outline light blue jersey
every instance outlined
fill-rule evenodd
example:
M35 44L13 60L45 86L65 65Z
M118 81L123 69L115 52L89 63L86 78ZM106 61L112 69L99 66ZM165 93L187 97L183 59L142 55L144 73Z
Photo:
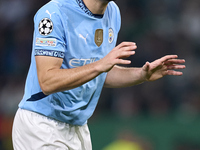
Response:
M44 95L41 89L38 81L35 57L39 55L50 57L58 57L63 59L61 69L66 69L78 67L98 61L104 57L115 47L118 33L120 29L121 21L120 13L118 8L114 2L109 3L104 15L95 15L90 12L81 0L52 0L41 8L36 14L34 20L35 25L31 63L26 81L25 89L25 93L23 98L19 105L20 108L29 110L63 122L75 125L84 125L93 113L96 106L106 78L106 73L101 74L92 80L79 87L69 90L48 95Z

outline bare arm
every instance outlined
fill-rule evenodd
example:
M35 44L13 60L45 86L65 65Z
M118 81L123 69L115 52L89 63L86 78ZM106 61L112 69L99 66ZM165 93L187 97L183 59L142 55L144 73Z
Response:
M104 87L111 88L118 88L127 87L139 84L145 81L145 79L141 77L142 72L141 74L142 69L140 68L129 68L121 67L116 65L108 72L104 86Z
M173 75L178 76L182 75L182 72L176 71L173 69L181 69L185 68L185 65L179 65L185 62L185 60L181 59L177 59L177 55L168 55L158 59L151 63L147 62L146 63L143 67L139 68L127 68L123 67L115 66L108 72L105 83L104 87L115 88L126 87L131 86L142 83L142 82L147 81L153 81L163 77L164 76L169 75Z
M37 69L39 83L43 93L47 95L53 93L71 89L75 88L93 79L103 72L106 72L112 69L114 65L119 64L130 64L130 61L121 59L121 58L128 57L131 55L135 54L134 49L136 49L136 47L135 43L129 42L123 42L116 47L107 55L102 59L93 63L82 66L77 68L67 69L60 69L61 66L63 61L62 59L58 58L43 56L35 56Z
M39 82L44 94L48 95L49 94L57 92L71 89L79 86L85 83L99 75L101 73L98 69L98 67L97 63L94 63L80 67L71 69L60 69L61 66L63 61L61 58L57 58L44 56L36 56L37 68Z

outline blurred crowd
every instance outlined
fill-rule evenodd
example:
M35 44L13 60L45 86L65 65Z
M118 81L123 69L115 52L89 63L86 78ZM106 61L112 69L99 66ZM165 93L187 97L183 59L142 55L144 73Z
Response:
M188 119L199 117L200 109L200 62L200 16L199 18L200 10L200 0L149 0L151 1L145 0L140 1L134 0L127 0L125 1L117 1L121 11L122 19L122 26L118 42L127 41L133 41L137 43L138 48L135 55L131 57L132 63L130 66L142 67L146 61L152 61L168 54L177 54L180 58L184 58L186 61L186 69L183 70L183 76L179 77L169 76L154 82L143 84L129 88L111 90L111 96L110 94L111 103L108 99L103 102L102 107L106 104L108 104L112 111L120 115L129 116L140 114L156 115L157 116L170 114L174 112L188 116Z
M26 75L29 67L32 43L33 25L33 17L37 10L44 4L49 1L42 0L44 1L37 0L31 1L33 0L0 0L0 150L12 150L11 135L11 131L13 119L15 113L17 109L17 106L23 95Z
M138 48L135 55L130 57L133 63L129 66L141 67L147 61L152 61L165 55L170 54L176 54L181 58L186 59L186 69L183 70L184 75L180 77L173 77L169 76L154 82L146 83L132 87L123 89L104 89L97 109L97 114L103 111L110 112L123 117L130 117L143 114L148 115L159 116L168 115L176 112L177 116L184 115L190 120L198 117L200 113L200 40L200 0L117 0L116 2L120 7L122 19L122 24L119 36L118 43L125 41L133 41L137 43ZM8 127L11 123L19 102L23 96L25 80L28 70L30 62L32 46L33 28L33 17L37 10L49 0L0 0L0 72L0 135L0 139L6 139L8 134L10 134L10 130L2 130L3 127ZM5 143L0 142L0 149L8 149L2 148Z

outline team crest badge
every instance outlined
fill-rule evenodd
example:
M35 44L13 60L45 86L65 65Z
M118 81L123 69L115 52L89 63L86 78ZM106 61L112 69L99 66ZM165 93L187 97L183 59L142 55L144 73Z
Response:
M95 42L98 47L100 47L103 42L103 29L97 29L95 32Z
M53 30L53 23L50 19L46 18L45 18L41 20L39 24L39 28L38 26L39 32L40 34L45 36L50 34Z
M112 28L109 28L109 40L108 38L109 43L112 43L114 39L114 32Z

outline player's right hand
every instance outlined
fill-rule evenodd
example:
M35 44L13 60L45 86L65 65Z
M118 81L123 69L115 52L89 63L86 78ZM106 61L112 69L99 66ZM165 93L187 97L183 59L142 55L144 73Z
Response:
M128 64L132 63L130 62L132 61L123 59L126 58L130 56L135 54L135 51L133 51L137 48L136 43L132 42L122 42L111 51L102 59L99 61L100 69L103 72L107 72L112 69L114 65L120 64L124 64L124 65Z

